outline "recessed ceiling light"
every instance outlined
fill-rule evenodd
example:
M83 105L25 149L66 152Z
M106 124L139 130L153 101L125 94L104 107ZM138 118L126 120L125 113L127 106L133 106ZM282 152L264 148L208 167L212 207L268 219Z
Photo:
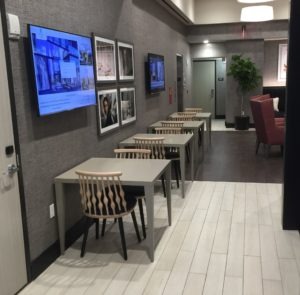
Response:
M241 12L241 16L240 20L246 22L253 22L268 21L273 19L274 17L273 6L261 5L259 6L251 6L242 8Z
M204 44L208 44L209 42L209 40L204 40L203 42Z
M236 0L240 3L244 3L251 4L258 3L271 2L275 0Z

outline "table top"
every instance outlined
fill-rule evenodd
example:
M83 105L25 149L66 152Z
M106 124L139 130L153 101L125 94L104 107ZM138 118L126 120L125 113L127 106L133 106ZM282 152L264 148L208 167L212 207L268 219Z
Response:
M170 160L142 159L130 159L108 158L90 158L90 159L76 166L56 177L55 178L55 182L72 183L78 182L78 177L75 173L76 170L80 170L92 172L115 172L119 171L123 173L120 178L123 184L132 185L142 185L154 182L160 175L161 173L171 162Z
M200 112L196 113L196 118L203 118L203 119L211 117L211 113L209 112ZM178 113L176 112L174 113L173 113L168 117L182 117L182 115L178 115Z
M199 128L205 123L202 121L182 121L183 124L183 128ZM162 127L162 123L160 122L166 122L168 121L160 120L162 121L158 121L150 125L149 128L151 128ZM182 122L180 121L175 121L177 122L175 123Z
M179 147L187 145L190 142L194 135L192 134L156 134L146 133L142 133L140 134L136 134L120 142L120 147L123 146L135 145L135 142L134 137L139 137L152 138L163 137L164 139L164 146L167 147Z

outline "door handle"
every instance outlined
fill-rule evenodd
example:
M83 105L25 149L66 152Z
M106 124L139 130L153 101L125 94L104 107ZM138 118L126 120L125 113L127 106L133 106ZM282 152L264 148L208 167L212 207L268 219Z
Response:
M7 168L8 175L11 176L15 173L19 171L19 169L17 165L13 164L9 164Z
M212 100L214 97L214 89L211 89L211 96L210 94Z

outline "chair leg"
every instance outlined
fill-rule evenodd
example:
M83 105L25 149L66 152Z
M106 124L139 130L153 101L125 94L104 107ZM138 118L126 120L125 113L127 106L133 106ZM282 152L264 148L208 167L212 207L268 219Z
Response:
M101 236L103 237L105 232L106 223L106 219L103 219L102 224Z
M131 214L133 222L137 237L139 242L141 242L141 239L139 231L137 222L136 217L134 210L131 212Z
M90 219L87 217L86 216L84 230L84 234L82 243L81 252L80 256L83 257L85 253L86 244L87 240L88 234L90 223Z
M256 144L256 154L257 154L259 149L260 143L257 139Z
M99 219L95 219L96 227L95 225L96 231L96 238L98 241L99 237Z
M163 174L161 177L163 192L165 199L166 197L166 193L165 184L165 180Z
M127 253L126 244L124 232L123 221L121 216L120 218L118 218L119 229L120 233L122 246L124 258L124 260L127 260Z
M143 234L143 237L146 238L146 232L145 221L144 217L143 204L142 198L138 198L138 204L140 212L141 221Z
M198 146L201 146L202 141L202 137L201 130L198 130Z

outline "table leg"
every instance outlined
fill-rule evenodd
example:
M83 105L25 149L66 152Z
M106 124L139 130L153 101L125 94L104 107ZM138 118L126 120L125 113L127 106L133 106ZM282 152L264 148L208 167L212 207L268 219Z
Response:
M194 149L191 149L191 180L194 181L194 158L195 152L194 154ZM191 140L191 141L195 140L195 136L193 136Z
M182 185L181 188L182 192L182 196L184 199L185 195L185 146L181 146L179 152L180 150L180 161L181 177L181 181ZM194 149L191 149L191 153L193 156L193 153ZM191 161L193 161L193 158L191 158Z
M211 146L211 123L212 125L211 115L208 120L209 120L209 125L208 123L209 129L209 143Z
M204 125L204 123L201 127L201 136L202 140L201 144L202 154L202 162L204 159L204 150L206 142L205 138Z
M152 263L154 260L154 185L152 184L148 184L150 185L145 185L144 190L145 188L146 211L147 209L147 222L148 228L147 233L148 249L149 257Z
M168 218L169 226L171 226L172 221L171 198L171 162L166 169L165 173L166 187L167 206L168 214Z
M59 182L55 182L55 186L56 206L57 214L58 230L60 246L60 250L61 254L64 254L65 248L65 204L64 191L63 184Z

